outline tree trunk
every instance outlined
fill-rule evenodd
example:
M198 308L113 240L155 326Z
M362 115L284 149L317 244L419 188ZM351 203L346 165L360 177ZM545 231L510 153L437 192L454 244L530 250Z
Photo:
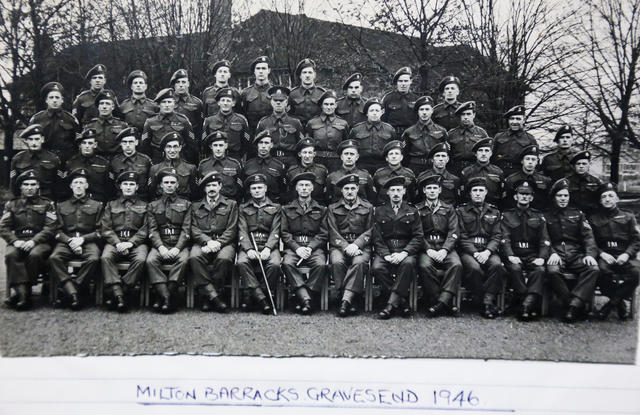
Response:
M619 183L620 174L619 170L620 164L620 157L621 149L624 137L620 132L612 132L611 135L611 159L610 180L615 183Z

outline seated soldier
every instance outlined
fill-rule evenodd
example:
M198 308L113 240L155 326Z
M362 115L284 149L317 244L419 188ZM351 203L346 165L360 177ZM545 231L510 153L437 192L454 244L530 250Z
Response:
M179 282L183 280L187 267L191 227L191 202L177 195L178 181L177 172L171 168L165 168L158 173L159 186L162 193L161 197L147 205L147 217L151 249L146 259L146 266L150 283L156 294L156 300L151 307L155 310L164 313L173 312L175 304L171 297L176 293ZM171 264L168 278L159 267L163 264Z
M342 89L344 92L344 96L338 99L336 103L336 114L348 122L349 128L360 122L364 121L366 117L363 111L365 101L362 97L363 87L363 76L359 73L354 73L348 77L342 85Z
M600 253L598 263L601 272L598 285L603 293L609 297L609 301L600 309L597 315L600 319L606 319L609 313L615 308L620 320L626 320L631 316L624 300L630 300L634 294L640 278L640 261L636 258L640 248L640 231L634 214L618 208L617 186L610 182L602 185L599 189L600 205L589 218Z
M431 150L428 156L432 164L431 168L424 171L417 180L418 182L426 177L434 175L438 175L442 177L440 184L441 192L438 198L450 205L457 206L460 198L461 184L460 178L451 173L447 168L449 160L449 155L448 144L441 143L434 146ZM420 194L413 200L421 200L424 196ZM421 189L417 189L418 194Z
M57 243L49 259L51 270L59 282L67 297L71 310L78 310L81 306L78 288L84 287L85 279L95 277L98 268L100 256L100 249L97 244L101 237L99 226L103 208L103 203L90 199L86 193L89 187L88 178L88 172L84 169L78 169L70 172L67 176L73 195L70 199L58 204L56 213L58 220L55 236ZM68 274L67 262L80 259L82 265L76 274ZM56 301L55 307L61 305L62 301Z
M514 185L516 207L504 212L501 224L502 238L502 248L506 259L504 263L513 288L515 292L514 303L520 307L518 317L521 321L528 321L536 319L540 315L539 306L542 295L545 276L545 262L549 256L550 243L544 215L539 210L529 207L534 199L535 184L526 180L522 180ZM524 275L523 271L527 272L526 281Z
M411 201L415 192L415 185L416 179L415 175L411 169L402 166L403 156L403 142L396 140L392 140L385 145L382 152L385 158L387 165L378 169L373 176L374 185L376 189L381 190L383 186L390 178L402 176L407 180L407 191L405 195L405 200ZM378 192L378 199L377 203L380 204L388 202L388 198Z
M285 198L284 194L285 188L285 164L277 158L272 156L271 151L273 148L273 140L270 130L265 130L256 135L253 141L257 148L257 156L246 161L243 168L243 177L247 178L256 174L264 174L267 180L267 195L273 202L279 202ZM249 193L249 189L245 189L244 199L248 201L251 197Z
M467 167L462 170L461 177L465 193L468 193L468 182L472 179L478 177L485 178L487 190L486 200L491 203L497 205L501 200L503 196L503 182L504 176L502 170L498 167L490 162L492 152L491 147L491 139L487 138L479 141L473 146L472 150L476 155L476 163Z
M313 187L314 177L312 173L302 173L293 178L292 183L295 187L298 197L282 208L282 223L281 228L283 245L285 249L282 270L295 294L298 300L300 313L306 315L311 314L313 310L312 302L313 298L318 296L327 274L326 257L325 250L328 234L326 226L326 208L311 198ZM311 268L307 279L299 269L302 264Z
M118 198L107 203L101 221L101 233L106 243L100 259L105 286L111 292L113 302L107 305L113 305L118 312L125 312L127 308L125 297L125 292L134 287L142 275L149 249L146 243L148 232L148 225L146 215L147 203L139 198L137 194L137 173L132 171L121 173L117 180L122 195ZM117 261L131 262L124 275L120 277L117 267Z
M480 311L481 316L492 319L503 313L496 304L496 298L502 288L505 277L505 270L498 254L501 238L500 226L501 214L498 208L484 201L487 195L487 179L480 177L469 179L466 188L470 195L471 201L457 208L460 230L460 254L465 276L470 284L476 300L482 299L483 306Z
M424 176L418 183L425 195L425 200L416 206L421 218L424 237L424 246L418 258L418 270L423 282L424 292L428 305L427 314L431 317L436 317L456 310L452 304L452 299L459 291L462 272L462 266L460 258L455 249L457 244L459 234L458 225L458 218L454 207L440 200L439 196L442 190L442 176L438 175ZM444 275L440 278L436 272L440 269L444 270Z
M56 215L54 203L49 199L38 196L40 180L35 170L26 170L16 178L15 185L20 191L20 196L7 202L0 223L0 238L4 239L7 244L5 254L6 276L9 289L7 296L6 305L17 310L25 310L31 307L31 286L36 283L38 275L46 269L46 260L52 249L51 242L56 223Z
M201 180L200 185L204 190L204 198L192 204L191 215L191 232L193 243L189 257L189 262L195 287L199 289L204 298L201 309L206 312L213 310L222 313L227 312L227 304L220 298L219 293L225 280L231 277L231 272L235 255L235 246L237 233L238 215L238 207L236 202L221 195L222 181L219 173L211 171ZM209 273L207 266L211 262L213 266L213 271Z
M273 297L268 301L265 292L273 294L276 287L280 273L281 256L279 250L281 218L281 206L271 201L267 196L267 177L262 174L255 174L246 179L245 186L249 191L251 199L240 206L238 226L239 250L237 260L237 266L240 276L245 280L245 286L251 290L250 295L259 309L264 315L272 312ZM256 276L255 267L257 263L264 273L261 278ZM241 308L245 309L249 308L249 301L244 301Z
M599 273L596 259L598 252L592 229L583 212L576 208L569 206L570 196L568 179L564 178L557 181L552 185L549 196L551 206L545 213L551 244L551 254L547 262L547 271L551 287L562 302L565 309L562 319L567 322L574 322L583 315L584 305L592 299ZM578 277L573 289L569 289L562 272L571 272Z
M338 313L338 317L346 317L357 312L356 303L357 297L362 294L371 254L371 241L373 222L373 204L358 198L359 177L353 173L345 176L335 184L342 189L342 198L336 203L330 205L328 211L328 220L330 252L330 263L333 279L339 292L340 306Z
M385 308L377 314L378 319L389 319L398 312L405 317L411 316L411 309L407 301L410 283L416 279L416 257L423 243L423 234L420 216L416 208L403 201L406 190L406 178L401 176L389 179L384 186L390 201L374 209L374 226L373 233L375 254L371 269L372 276L381 283L388 298Z

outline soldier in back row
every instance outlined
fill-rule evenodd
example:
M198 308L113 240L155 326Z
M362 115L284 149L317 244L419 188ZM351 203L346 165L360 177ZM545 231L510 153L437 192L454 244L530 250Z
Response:
M255 78L254 84L242 90L241 95L241 112L246 116L251 134L255 135L258 122L264 117L272 114L272 109L268 92L272 85L269 80L270 71L270 65L268 57L264 56L259 56L251 63L250 68Z
M346 120L350 128L359 123L366 120L366 116L363 109L365 102L362 96L363 88L363 76L359 73L354 73L348 77L342 85L342 89L344 92L344 96L338 99L336 103L336 114L345 120Z
M508 110L503 117L507 120L509 127L506 131L500 132L494 137L492 153L492 163L502 169L506 177L521 169L520 161L518 157L521 152L526 146L537 145L535 138L529 133L525 131L525 111L524 106L518 105Z
M170 87L174 90L175 112L186 116L193 130L193 136L199 138L202 136L203 115L203 102L198 98L190 93L190 79L186 69L178 69L172 76L170 80ZM200 150L196 146L196 151Z
M119 112L123 115L123 119L129 126L134 127L139 131L143 130L146 120L156 114L159 108L157 103L146 96L148 78L145 72L141 70L134 70L127 76L126 83L131 91L131 96L124 100L119 107Z
M326 91L325 89L316 85L316 64L312 59L306 58L298 63L295 70L295 74L300 83L299 85L292 89L289 96L290 114L299 119L303 126L307 124L312 118L318 115L322 112L320 99Z
M488 138L487 132L482 128L474 124L474 120L476 115L476 105L474 101L469 101L459 105L455 111L455 115L459 116L459 125L448 131L448 142L450 146L451 156L451 162L450 171L455 175L460 176L463 170L474 163L476 159L476 155L473 149L474 145L480 141Z
M443 97L444 101L435 106L431 116L434 123L443 127L447 130L453 129L459 125L459 117L457 109L461 104L458 100L461 84L460 79L452 75L446 77L439 83L438 90Z
M101 156L109 160L119 151L119 144L116 138L121 131L128 127L127 123L113 116L113 112L118 106L117 98L110 90L103 90L96 95L95 100L95 105L98 111L98 116L83 124L83 130L90 129L95 130L96 134L97 148L96 153Z
M101 64L97 64L86 73L85 80L89 82L89 89L82 92L78 95L73 103L73 114L82 125L99 116L95 101L98 94L104 91L108 91L111 95L115 96L115 93L111 90L104 88L107 80L107 70L105 66Z
M382 103L376 98L372 98L365 103L363 110L367 116L367 120L356 125L350 131L349 139L358 142L360 159L359 160L359 167L367 171L372 174L379 168L384 166L384 160L382 153L384 146L390 141L396 139L396 134L393 126L381 120L384 113Z
M211 70L213 74L215 81L214 85L207 87L203 92L202 100L203 106L203 116L206 118L215 115L219 110L219 106L216 98L218 90L225 88L231 88L229 81L231 74L231 64L228 60L224 59L219 61L215 62ZM235 94L239 92L232 88Z
M554 137L554 142L557 143L557 149L551 152L544 157L541 164L542 172L554 182L572 173L572 170L570 161L575 153L573 131L570 125L564 125L558 129Z
M418 95L410 91L413 76L411 68L407 67L401 67L393 76L392 83L394 90L384 95L381 101L383 111L382 120L394 127L396 137L401 137L405 130L417 121L417 115L414 109L415 102L419 99Z

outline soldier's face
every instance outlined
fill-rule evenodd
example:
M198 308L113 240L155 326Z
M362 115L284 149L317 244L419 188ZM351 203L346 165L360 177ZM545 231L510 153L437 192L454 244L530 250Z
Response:
M510 117L509 116L508 122L510 129L516 131L522 129L524 125L524 117L521 115L514 115Z
M570 199L570 194L568 189L562 189L555 194L554 199L557 206L561 208L565 208L568 206Z
M311 85L314 83L316 76L315 70L310 67L309 67L302 69L302 70L300 74L301 83L304 85Z
M164 176L160 184L161 189L164 194L168 195L172 195L176 193L178 186L178 181L176 177L172 176Z
M62 94L58 91L52 91L47 94L47 96L45 102L48 108L51 109L55 110L61 108L61 107L63 103L63 99Z
M600 204L606 209L611 209L617 206L619 199L615 191L611 190L609 191L603 192L600 197Z
M406 192L405 186L400 185L396 185L394 186L390 186L387 190L387 194L389 197L391 202L395 204L397 204L401 202Z
M92 76L90 80L90 88L93 90L99 90L103 88L106 82L106 78L104 74L99 74Z
M220 181L213 181L208 183L207 183L205 187L205 192L208 198L213 199L217 198L220 192L222 186Z
M352 99L355 99L360 98L363 89L362 86L361 81L352 81L347 87L347 96Z
M348 148L343 150L340 156L341 159L344 167L350 168L354 166L359 158L359 154L357 150L353 148Z
M371 105L370 105L367 111L367 117L368 121L372 122L376 122L380 121L381 117L382 116L384 112L380 104L373 104Z
M123 196L131 196L135 195L138 187L136 181L129 180L125 180L120 183L120 188L122 192Z
M306 147L301 149L301 150L298 154L302 163L305 165L309 165L313 163L316 153L314 147Z
M475 186L471 188L470 193L470 197L473 203L480 203L484 202L485 199L487 194L487 188L484 186Z
M476 157L478 162L483 163L488 163L492 154L492 152L491 148L487 147L480 147L476 152Z
M513 196L516 202L519 206L524 207L528 206L533 200L534 196L532 193L527 193L515 192L517 193Z
M441 192L441 188L439 185L435 184L429 184L425 186L424 185L423 191L427 200L431 201L435 201L439 196Z
M464 110L460 115L460 120L462 125L467 126L473 125L475 117L475 112L472 110Z
M250 193L252 198L259 200L264 199L266 194L267 188L267 186L263 183L258 183L256 184L251 184L249 188Z
M572 147L574 143L574 141L573 137L571 133L565 133L558 137L558 147L561 149L566 150Z
M275 99L271 99L271 104L274 111L274 112L279 114L285 112L288 104L288 100L286 99L277 99L273 98Z
M402 151L399 149L393 149L389 151L388 152L385 158L387 162L390 166L398 166L401 162L403 159Z
M181 149L182 147L178 141L171 141L166 144L164 149L166 157L169 159L175 159L179 158Z
M314 187L313 182L309 180L299 180L296 184L295 188L297 193L299 197L304 198L310 197Z
M433 112L433 107L429 104L424 104L426 105L421 105L418 109L418 116L420 120L420 121L425 122L429 121Z
M407 74L403 74L405 75L400 75L397 80L396 85L398 91L404 93L408 92L411 85L412 79L411 81L411 76Z
M147 82L141 77L137 77L132 80L131 85L131 89L134 94L138 94L140 95L145 93L147 89Z
M268 156L273 146L272 138L270 137L265 137L261 139L260 139L258 143L257 144L257 151L259 156L264 157Z
M27 137L23 140L27 146L29 150L34 151L40 151L42 148L44 141L44 136L40 134L36 134L28 137Z
M111 116L115 106L112 100L108 99L103 99L105 100L100 100L98 104L98 109L99 115L104 117Z
M123 137L120 142L120 146L124 154L128 156L132 155L136 150L138 144L138 140L133 136L129 136L127 137Z
M230 78L230 71L228 67L222 66L217 69L215 74L214 76L216 80L216 83L220 85L226 85L228 81Z
M180 78L175 81L173 86L174 90L177 94L183 95L188 93L190 84L188 78Z
M86 178L84 177L77 177L72 180L70 184L70 187L72 191L74 196L78 197L82 197L85 195L88 188L88 182Z
M173 112L175 107L175 102L174 98L165 98L160 101L159 105L160 109L160 113L165 114L169 114Z
M256 80L256 81L264 83L264 82L268 80L268 77L270 73L270 69L268 64L266 63L260 63L256 64L254 69L254 73Z
M336 107L336 99L332 98L327 98L323 101L322 106L322 112L327 115L332 115L335 113Z
M235 104L235 100L229 97L221 97L218 102L221 111L226 114L230 112Z
M228 145L226 141L220 140L212 143L211 142L211 147L212 153L215 158L223 158L225 155Z
M433 159L433 164L436 168L440 169L444 169L448 163L449 159L448 153L444 152L439 152L434 154Z
M574 164L574 169L577 175L584 175L588 173L590 166L590 161L587 159L583 159L576 161Z
M524 171L529 172L533 172L538 164L538 157L534 155L526 155L522 160L522 166Z
M457 98L459 94L459 88L456 83L452 83L445 85L443 93L444 99L449 102L454 102Z
M351 202L355 200L358 194L359 188L360 187L356 184L351 183L344 185L342 188L342 195L345 200L349 202Z
M36 180L24 180L21 184L20 188L22 196L29 198L33 197L38 194L39 188L39 182Z
M97 147L97 142L95 138L89 138L81 141L79 147L80 147L80 151L83 156L88 156L94 154L95 150Z

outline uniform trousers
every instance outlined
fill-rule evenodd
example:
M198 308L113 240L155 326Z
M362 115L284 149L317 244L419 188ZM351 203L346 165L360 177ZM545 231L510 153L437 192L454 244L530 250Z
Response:
M602 293L609 297L615 304L622 299L631 299L635 289L638 285L640 276L640 260L632 259L621 265L614 264L610 265L600 258L598 264L601 272L598 281Z
M365 249L361 255L357 255L353 257L346 255L342 249L332 248L330 251L330 264L331 271L336 288L338 288L341 295L344 295L347 290L355 294L362 294L364 287L364 280L368 270L371 253L370 249Z
M411 282L415 280L416 272L416 257L411 255L407 256L403 261L398 264L392 264L379 255L375 255L371 268L371 273L374 278L382 284L383 289L387 292L392 292L398 294L398 299L393 306L398 306L401 299L406 299L409 294L409 289Z
M129 249L127 253L119 253L114 245L106 244L104 248L100 259L104 281L107 287L112 285L121 283L126 286L131 287L135 285L144 271L145 262L149 251L148 245L143 244ZM117 261L129 262L130 264L125 273L121 278L117 268Z
M235 249L233 245L225 245L217 253L206 253L202 251L202 247L196 244L192 246L188 260L196 288L201 287L208 287L207 294L212 298L217 296L219 291L227 278L231 274L234 258L235 260ZM213 267L213 271L210 275L206 266L211 263Z
M505 270L499 256L495 254L491 254L487 261L482 265L471 255L465 253L461 255L461 259L467 280L471 285L474 295L478 298L485 293L495 295L499 294L505 279Z
M28 252L18 248L8 243L5 252L5 263L7 272L6 276L10 287L19 284L24 284L31 285L36 283L38 274L44 270L46 265L46 260L52 250L51 245L43 243L37 244Z
M257 300L265 299L266 286L262 272L259 268L258 260L251 260L248 256L246 251L240 250L237 257L236 264L239 274L244 280L245 286L250 289ZM262 262L272 295L275 294L275 290L280 272L281 256L278 250L272 251L268 260Z
M425 297L433 302L437 299L446 304L458 291L460 287L462 272L462 265L460 257L454 250L448 253L443 262L438 262L425 253L421 253L418 260L418 271L423 283ZM438 270L444 270L442 277L438 277Z
M582 262L583 257L582 253L578 253L566 255L559 251L558 255L562 258L562 266L558 265L547 265L547 269L549 281L552 288L555 293L563 302L567 304L571 301L574 296L585 302L590 302L592 298L600 273L598 266L588 266ZM570 290L564 277L562 272L569 272L577 275L578 278L572 290Z
M149 281L152 285L154 284L172 282L178 282L182 280L187 268L189 253L188 248L183 248L175 259L164 259L156 248L152 248L147 257L145 262L148 274ZM160 268L164 264L171 264L171 268L167 276Z
M509 280L516 294L521 295L530 294L543 295L543 290L545 273L545 269L544 265L538 266L532 262L538 257L534 254L518 256L521 260L520 264L511 263L507 258L504 263ZM524 271L528 274L525 280Z
M82 254L76 255L66 243L58 243L55 247L49 258L49 263L52 271L60 283L63 284L72 278L68 272L67 263L72 260L77 259L81 259L82 265L73 279L73 281L76 285L81 286L87 277L94 278L100 261L100 250L97 244L93 243L85 243L82 247Z
M316 292L320 291L324 280L327 276L326 256L324 250L320 248L313 250L310 257L302 262L299 266L311 268L307 279L299 269L297 264L300 258L293 250L287 248L284 252L284 257L282 265L282 270L286 277L289 284L293 289L306 288Z

